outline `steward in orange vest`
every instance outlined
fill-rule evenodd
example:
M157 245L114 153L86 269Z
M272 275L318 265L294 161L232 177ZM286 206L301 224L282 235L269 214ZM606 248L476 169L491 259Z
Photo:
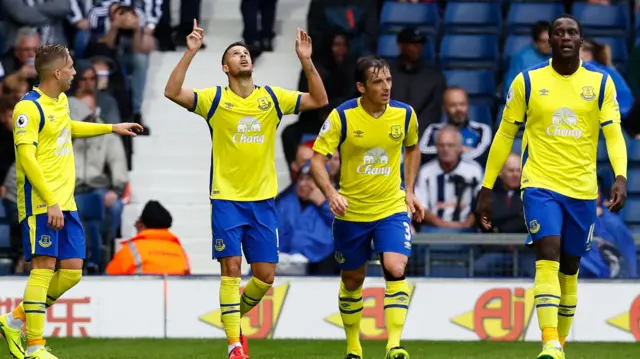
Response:
M157 201L149 201L145 206L140 217L136 223L138 234L134 237L121 243L122 247L116 254L106 268L106 273L110 275L131 275L140 274L169 275L188 275L191 271L188 256L184 251L179 240L169 229L172 223L172 218L169 212Z

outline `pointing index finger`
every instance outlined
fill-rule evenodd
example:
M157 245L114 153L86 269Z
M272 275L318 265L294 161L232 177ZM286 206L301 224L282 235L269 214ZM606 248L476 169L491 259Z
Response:
M197 19L194 19L193 26L193 30L196 30L198 27Z

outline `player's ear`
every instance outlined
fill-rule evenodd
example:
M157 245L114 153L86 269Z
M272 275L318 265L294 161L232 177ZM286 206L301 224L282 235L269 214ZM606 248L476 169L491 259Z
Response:
M364 94L366 92L366 88L365 84L361 82L357 82L356 85L357 90L362 94Z
M224 64L226 65L222 65L222 70L224 73L228 73L229 72L229 68L228 65Z

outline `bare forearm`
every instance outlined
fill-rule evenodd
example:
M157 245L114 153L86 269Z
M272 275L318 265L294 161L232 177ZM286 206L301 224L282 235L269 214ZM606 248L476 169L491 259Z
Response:
M106 44L111 48L115 48L118 32L118 28L114 27L111 27L105 36L98 41Z
M187 50L182 57L172 72L167 83L165 87L165 96L169 98L173 98L177 97L180 93L185 79L186 74L191 63L197 52L192 50Z
M416 144L416 146L408 147L405 148L404 165L404 171L405 191L408 193L413 193L418 169L419 168L420 158L421 157L419 148Z
M440 227L441 226L442 226L443 221L437 216L428 211L425 211L424 223L431 225Z
M315 67L312 60L310 58L302 60L301 61L302 68L308 83L309 94L314 101L317 107L322 107L328 105L328 97L321 77L319 73Z
M335 189L332 184L330 179L329 174L326 168L327 158L318 154L315 154L311 161L311 170L312 176L316 184L325 196L325 197L329 198L333 193Z

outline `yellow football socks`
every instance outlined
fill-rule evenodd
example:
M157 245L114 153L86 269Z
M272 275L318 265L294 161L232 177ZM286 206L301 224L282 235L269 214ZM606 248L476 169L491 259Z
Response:
M241 318L240 311L240 295L239 290L241 279L223 276L221 278L220 297L221 318L229 345L240 342L240 322Z
M54 274L53 270L43 269L33 269L30 273L24 295L23 305L27 326L27 341L28 347L40 347L45 345L45 341L43 337L44 328L46 316L46 301L48 288Z
M558 331L560 342L564 348L567 335L568 336L576 309L578 300L577 288L578 278L578 274L572 275L567 275L560 272L558 276L561 290L561 296L558 313Z
M558 311L561 295L560 283L558 278L559 268L559 262L544 260L540 260L536 262L536 270L534 284L534 300L540 328L542 331L542 339L543 343L555 340L559 340L558 331Z
M240 307L241 316L243 316L257 305L272 286L254 277L252 277L249 281L245 287L241 296Z
M62 295L77 284L81 280L82 276L82 270L77 270L59 269L53 276L50 283L47 294L46 302L46 306L49 307L55 303Z
M384 302L384 308L386 323L388 334L387 352L391 349L400 346L400 341L406 318L409 306L409 288L406 280L402 280L400 281L387 281L386 286Z
M362 287L359 288L353 291L348 291L341 280L340 286L339 301L339 309L346 335L347 343L347 353L355 354L361 356L362 356L362 347L360 341L360 325L362 317L363 304L362 291Z

